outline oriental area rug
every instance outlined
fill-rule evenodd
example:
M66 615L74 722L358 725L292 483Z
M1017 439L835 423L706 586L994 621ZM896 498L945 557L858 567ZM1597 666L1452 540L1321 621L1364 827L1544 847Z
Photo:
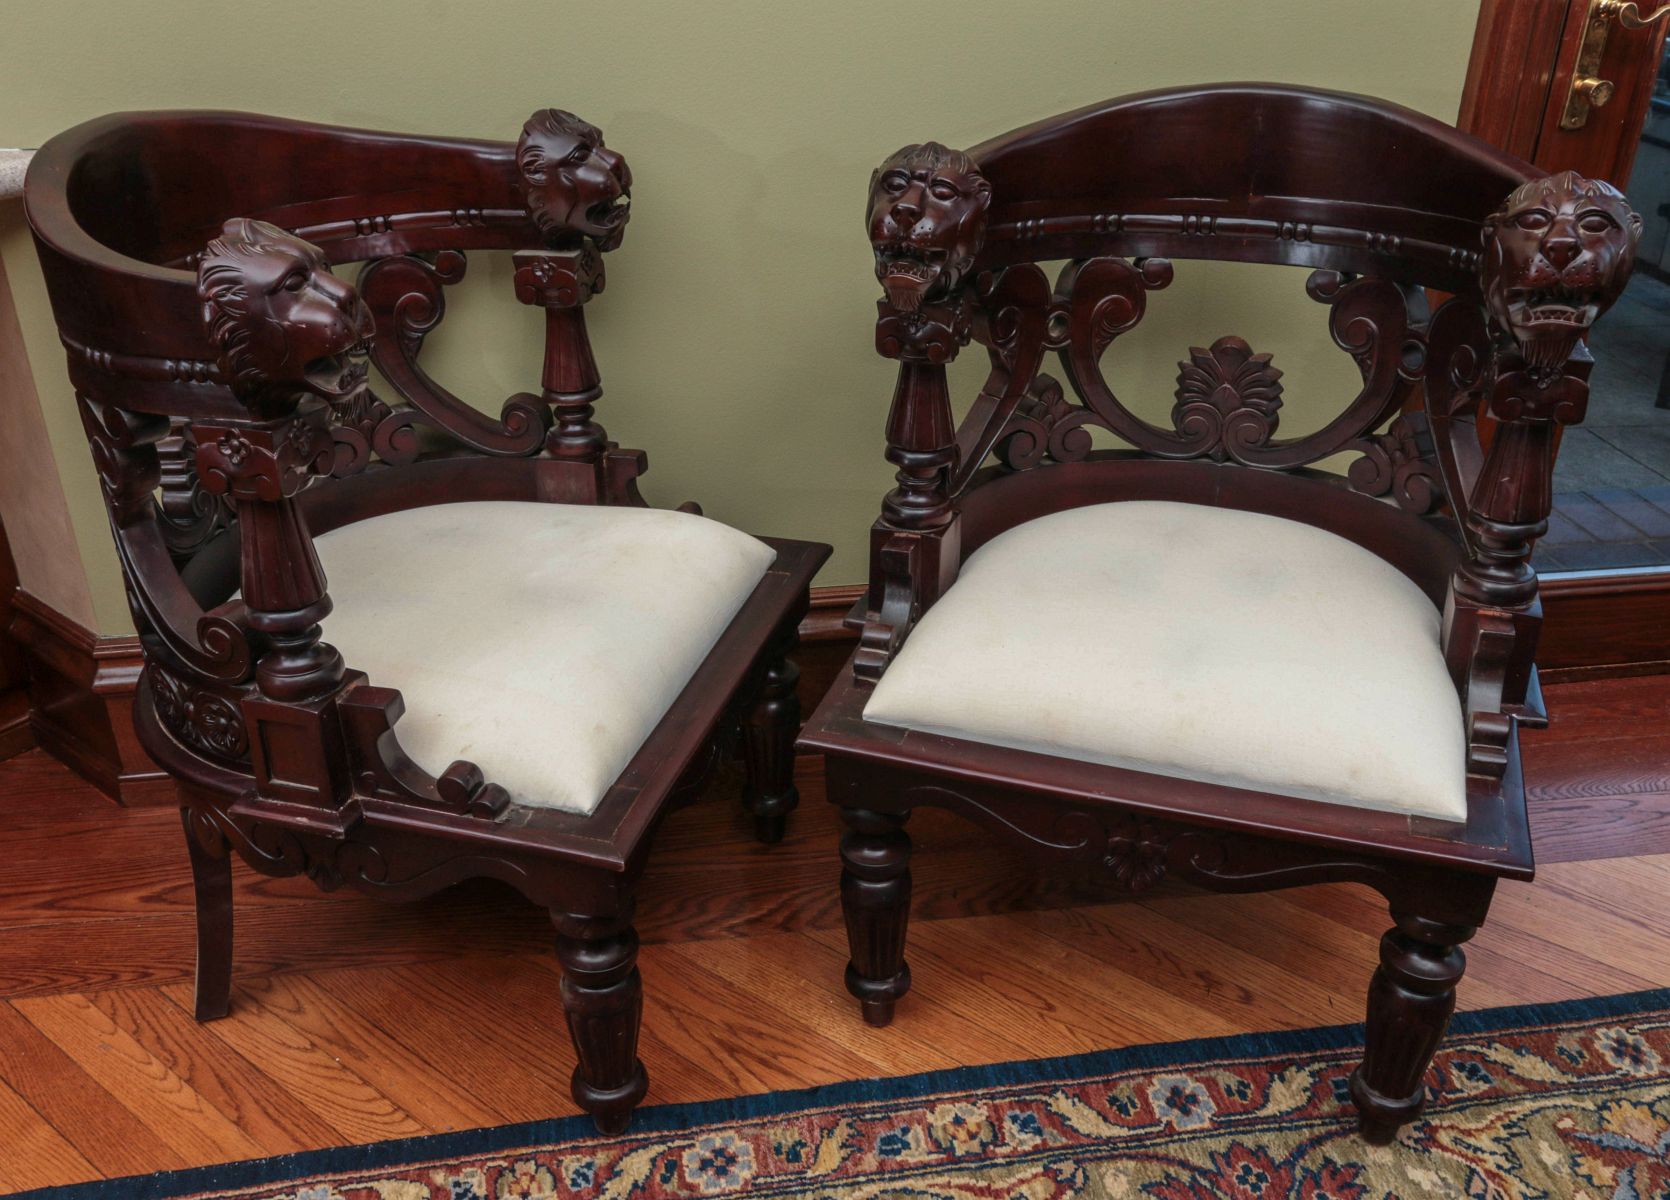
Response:
M1375 1200L1422 1197L1522 1200L1578 1197L1638 1200L1670 1194L1670 990L1459 1014L1428 1078L1429 1111L1388 1147L1369 1147L1358 1137L1345 1081L1360 1052L1360 1025L1192 1041L851 1083L721 1101L641 1109L628 1135L603 1139L580 1117L464 1132L25 1193L33 1200L652 1200L671 1196L886 1197L1036 1200L1073 1196L1168 1200Z

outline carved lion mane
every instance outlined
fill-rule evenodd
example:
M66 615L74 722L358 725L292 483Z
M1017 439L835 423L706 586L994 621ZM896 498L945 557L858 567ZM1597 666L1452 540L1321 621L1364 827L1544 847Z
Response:
M197 289L204 325L215 348L222 378L235 394L249 402L279 401L305 391L337 403L364 385L365 365L349 361L361 352L371 330L370 314L351 285L335 277L319 248L271 224L241 217L226 223L220 236L209 242L197 265Z
M537 111L526 121L517 145L516 158L529 215L553 248L580 237L590 238L603 251L613 250L621 243L630 213L631 174L623 157L605 145L601 130L568 111L551 108Z

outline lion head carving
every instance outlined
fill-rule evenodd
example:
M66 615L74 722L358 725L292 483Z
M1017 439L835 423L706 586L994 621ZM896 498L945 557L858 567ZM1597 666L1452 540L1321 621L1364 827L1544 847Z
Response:
M543 109L527 120L517 146L517 161L529 214L551 248L563 248L589 236L600 250L613 250L621 243L630 212L631 173L623 157L605 146L600 130L571 113L556 109Z
M345 404L366 386L365 347L373 329L371 314L352 285L335 277L321 249L269 223L241 218L227 221L220 236L209 243L198 263L197 286L205 325L216 348L223 379L239 397L256 404L268 399L281 404L301 391L320 396L335 405Z
M1568 171L1523 183L1485 223L1480 278L1487 309L1498 328L1511 335L1535 373L1545 377L1557 371L1597 317L1612 305L1627 283L1643 223L1622 194L1612 186Z
M915 311L925 302L944 298L960 284L982 245L991 188L969 155L931 142L903 148L887 159L871 178L868 212L869 233L875 257L876 271L891 304L902 311Z

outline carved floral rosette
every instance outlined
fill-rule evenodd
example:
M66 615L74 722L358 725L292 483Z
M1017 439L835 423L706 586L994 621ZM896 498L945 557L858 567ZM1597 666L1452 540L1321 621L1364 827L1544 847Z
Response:
M195 750L229 761L247 761L249 747L247 730L237 701L198 683L189 682L166 669L153 658L148 660L146 672L155 709L162 724L182 743Z

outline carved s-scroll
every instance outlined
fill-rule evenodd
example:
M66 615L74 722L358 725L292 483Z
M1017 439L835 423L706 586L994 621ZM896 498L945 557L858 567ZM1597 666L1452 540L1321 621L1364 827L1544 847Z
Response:
M548 409L534 397L521 393L506 400L496 422L435 382L419 364L418 356L429 333L437 327L445 315L444 288L462 281L467 264L463 253L448 250L435 255L433 261L414 255L388 257L367 264L358 278L358 287L372 314L376 333L370 359L412 408L398 410L375 425L372 448L388 462L407 463L417 453L416 429L422 425L438 429L465 445L483 453L501 456L525 456L539 452L550 420Z

